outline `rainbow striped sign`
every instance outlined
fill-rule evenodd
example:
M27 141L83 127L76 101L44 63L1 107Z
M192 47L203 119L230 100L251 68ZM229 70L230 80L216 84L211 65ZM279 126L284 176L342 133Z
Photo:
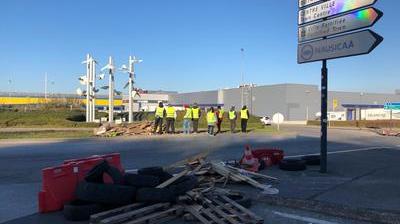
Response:
M298 38L299 42L302 42L324 37L332 35L336 35L342 33L373 26L382 16L383 14L382 12L374 8L369 8L367 9L363 9L346 15L333 18L314 24L299 27L298 32Z
M306 8L298 12L298 23L299 25L311 22L329 17L348 12L354 10L369 6L375 4L377 0L331 0L324 2L317 5Z

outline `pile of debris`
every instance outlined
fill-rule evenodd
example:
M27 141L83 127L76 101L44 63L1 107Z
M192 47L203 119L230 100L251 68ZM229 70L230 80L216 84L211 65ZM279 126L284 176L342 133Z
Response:
M390 129L380 129L375 132L380 135L385 136L400 137L400 132L398 131L397 131Z
M262 179L273 182L278 180L276 178L241 169L224 162L207 162L202 158L189 162L185 165L183 170L157 186L145 194L141 190L137 190L136 203L95 214L90 216L90 223L96 224L151 223L164 223L173 219L182 218L186 221L197 221L203 223L250 223L254 224L263 223L263 219L247 209L251 206L251 200L242 193L230 190L225 188L228 183L235 182L243 182L249 184L267 194L276 194L280 191L269 184L265 185L255 179ZM169 197L171 187L177 197L173 198ZM181 182L189 180L196 180L183 183ZM144 195L147 201L141 199Z
M130 124L112 125L108 123L104 124L100 127L94 130L94 134L98 136L107 137L123 136L144 135L151 135L153 130L153 122L149 121L140 121L142 122L137 122Z

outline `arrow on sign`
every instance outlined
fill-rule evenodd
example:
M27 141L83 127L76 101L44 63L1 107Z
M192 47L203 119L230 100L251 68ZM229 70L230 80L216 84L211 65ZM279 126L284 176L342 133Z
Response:
M375 4L377 0L330 0L319 4L299 11L298 16L298 23L299 25L317 20L347 12L358 9Z
M298 45L298 64L323 60L328 59L333 59L345 57L352 56L360 55L369 53L383 41L383 37L370 30L366 30L358 32L344 35L327 39L315 41Z
M355 30L370 27L374 25L383 15L382 12L374 8L370 8L361 10L345 15L323 21L315 24L299 27L298 34L299 42L302 42L327 36L334 35Z

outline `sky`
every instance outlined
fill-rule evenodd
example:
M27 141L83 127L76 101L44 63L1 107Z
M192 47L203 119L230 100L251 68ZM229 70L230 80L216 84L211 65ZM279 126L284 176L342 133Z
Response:
M245 82L260 85L287 83L295 83L320 85L321 62L297 65L297 0L121 0L34 0L2 0L0 19L0 91L44 92L44 78L47 71L49 93L74 93L79 86L78 77L86 72L85 67L81 63L89 52L103 66L107 63L109 55L113 57L117 67L127 63L129 55L135 55L144 61L135 67L137 75L136 86L143 89L186 92L237 87L241 82L241 73L243 69ZM379 0L375 6L386 14L372 29L385 38L383 43L369 55L328 61L330 90L389 93L393 93L395 89L399 89L400 35L398 11L400 1ZM116 87L121 91L128 78L125 73L116 73ZM242 63L240 48L244 48L244 63ZM106 80L96 84L105 86Z

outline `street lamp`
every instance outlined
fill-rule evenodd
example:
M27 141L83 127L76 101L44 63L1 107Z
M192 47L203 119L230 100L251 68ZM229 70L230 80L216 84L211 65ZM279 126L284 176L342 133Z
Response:
M109 63L106 66L101 69L101 71L107 70L109 74L109 84L108 88L109 92L109 121L111 124L114 120L113 114L114 112L114 80L115 66L114 66L112 57L110 55L109 59Z

